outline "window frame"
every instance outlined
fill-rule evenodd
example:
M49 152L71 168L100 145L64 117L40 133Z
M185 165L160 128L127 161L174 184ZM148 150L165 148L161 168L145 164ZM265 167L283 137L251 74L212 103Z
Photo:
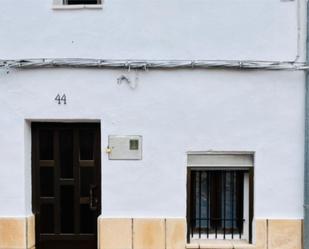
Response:
M94 6L102 4L101 0L96 0L97 3L95 4L79 3L80 4L68 4L68 1L70 0L62 0L62 5L69 6L83 5L87 5L88 6L89 5Z
M97 4L66 4L67 0L53 0L52 10L74 10L89 9L93 9L93 10L97 9L101 9L103 8L103 4L104 0L97 0Z
M253 202L254 198L254 167L243 167L241 168L233 166L229 167L212 167L208 165L206 166L202 166L196 167L188 165L187 168L187 226L187 243L190 243L191 238L190 229L191 229L192 211L193 206L191 193L192 189L192 184L191 179L192 171L201 170L199 171L222 170L220 171L242 170L244 173L244 180L246 174L248 178L248 210L243 209L243 214L248 211L248 242L252 244L252 227L254 211L254 206ZM198 152L198 154L203 155L215 154L226 155L242 155L242 153L236 152L237 153L223 152L213 152L209 153L209 152L204 153ZM252 163L254 163L254 153L243 153L243 155L248 154L252 154ZM215 240L221 240L220 238ZM192 153L187 153L190 154Z

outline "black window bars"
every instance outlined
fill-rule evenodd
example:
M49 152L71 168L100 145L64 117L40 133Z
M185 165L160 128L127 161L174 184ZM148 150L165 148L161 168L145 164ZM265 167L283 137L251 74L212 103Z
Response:
M251 242L252 234L252 230L251 226L253 214L253 170L232 170L234 169L218 170L200 169L188 168L188 211L187 216L188 230L187 238L188 242L192 239L242 239L245 221L244 216L244 177L247 171L249 174L249 215L248 219L249 227L249 242Z

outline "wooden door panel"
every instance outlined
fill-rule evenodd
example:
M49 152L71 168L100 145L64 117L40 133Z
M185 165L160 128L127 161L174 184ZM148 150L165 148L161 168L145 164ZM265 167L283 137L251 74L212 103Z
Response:
M58 249L65 248L88 249L93 249L97 248L97 218L100 214L101 177L100 158L100 124L85 124L81 123L77 124L53 123L32 123L32 148L33 206L33 211L36 216L36 246L40 249Z
M40 249L74 249L97 248L97 243L95 238L89 238L81 239L80 236L76 239L72 238L70 239L66 238L62 238L54 239L46 238L40 242Z

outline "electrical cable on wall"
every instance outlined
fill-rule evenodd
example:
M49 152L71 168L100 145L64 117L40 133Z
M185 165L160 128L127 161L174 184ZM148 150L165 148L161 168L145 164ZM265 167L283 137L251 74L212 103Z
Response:
M17 69L24 69L47 68L91 68L114 69L123 68L128 70L133 69L147 70L148 69L212 69L235 69L270 70L308 70L309 66L305 63L301 62L279 61L255 61L245 60L241 61L225 60L115 60L93 59L89 59L77 58L73 59L69 58L58 58L51 59L46 58L42 59L34 59L12 60L0 60L0 68L4 68L8 69L12 68Z

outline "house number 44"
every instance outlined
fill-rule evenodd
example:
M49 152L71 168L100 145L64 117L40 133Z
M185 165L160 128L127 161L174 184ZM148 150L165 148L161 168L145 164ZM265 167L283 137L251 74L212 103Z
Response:
M59 94L58 93L54 100L57 101L58 105L64 104L65 106L67 102L66 101L66 96L64 93L62 96Z

